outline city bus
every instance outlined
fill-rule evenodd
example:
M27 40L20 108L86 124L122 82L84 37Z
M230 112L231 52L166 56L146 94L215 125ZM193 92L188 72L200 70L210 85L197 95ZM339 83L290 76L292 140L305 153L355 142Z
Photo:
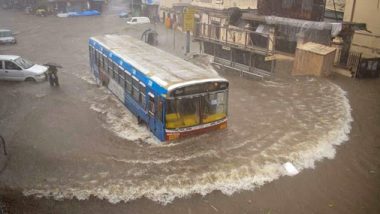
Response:
M228 100L228 92L229 82L214 71L204 69L178 57L126 35L106 35L89 38L89 54L91 71L98 83L105 86L136 116L139 123L145 123L151 132L161 141L170 141L215 130L227 128Z

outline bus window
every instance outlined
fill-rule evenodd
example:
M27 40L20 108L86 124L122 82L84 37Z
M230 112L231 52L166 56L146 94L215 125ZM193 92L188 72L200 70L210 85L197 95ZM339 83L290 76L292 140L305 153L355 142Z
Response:
M146 103L145 99L147 98L145 98L146 90L145 85L140 84L140 103L143 108L146 109Z
M161 98L159 98L157 109L157 113L156 115L159 120L162 121L163 117L163 103Z
M112 78L117 81L118 76L118 72L117 74L118 70L117 72L118 67L113 61L113 63Z
M130 94L132 94L132 76L131 78L130 74L127 73L126 76L126 87L125 87L127 92Z
M96 63L99 68L100 64L100 55L99 51L96 51L96 55L95 53L96 59Z
M202 97L203 99L202 121L202 123L207 123L222 119L226 117L227 115L227 92L218 92L220 93L209 94Z
M106 66L107 58L105 55L102 55L103 60L101 61L103 62L102 67L104 70L105 71L106 71L108 66Z
M99 53L99 68L103 68L103 57L102 53Z
M178 99L168 100L167 105L166 123L166 127L170 129L186 127L198 125L200 124L200 99L199 97L195 97L193 98L182 98Z
M109 61L107 57L104 57L104 70L107 74L108 72L108 61Z
M119 76L118 80L119 80L118 82L120 86L121 84L122 88L125 88L125 72L120 68L118 68Z
M155 98L150 95L149 96L149 107L148 111L149 109L149 113L152 117L153 116L155 112L154 99Z
M111 78L113 74L114 66L113 68L113 63L110 59L108 66L109 66L108 70L109 78Z
M137 80L134 78L132 78L132 96L135 100L135 101L139 102L139 85L138 80Z
M89 52L90 60L94 59L93 58L93 50L92 46L89 46Z
M113 64L112 59L109 59L108 62L108 66L107 73L110 75L112 75L113 68Z
M118 76L117 74L118 78L117 76L117 81L121 86L122 82L124 82L124 75L125 73L122 68L118 67Z

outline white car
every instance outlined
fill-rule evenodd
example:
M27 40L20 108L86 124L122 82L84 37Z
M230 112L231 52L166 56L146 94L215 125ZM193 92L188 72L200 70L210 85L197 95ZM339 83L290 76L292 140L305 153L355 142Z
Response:
M29 62L28 60L24 59L19 56L11 55L0 55L0 80L26 81L42 81L46 79L46 73L48 69L47 67Z
M14 35L11 30L5 29L0 29L0 44L16 44L17 41L16 40L14 36Z
M150 23L150 19L147 17L129 17L131 18L127 18L126 22L128 23L126 24L143 24Z

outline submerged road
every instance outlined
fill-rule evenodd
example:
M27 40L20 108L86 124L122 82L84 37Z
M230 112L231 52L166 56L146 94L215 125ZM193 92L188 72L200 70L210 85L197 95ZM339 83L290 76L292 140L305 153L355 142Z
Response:
M138 38L147 27L156 28L160 35L160 48L183 57L184 35L177 33L176 50L172 49L172 32L164 29L161 25L127 26L116 14L124 8L122 4L115 2L109 6L109 11L100 17L65 18L49 17L43 18L10 11L0 11L0 26L8 27L17 32L18 45L0 47L0 54L12 54L21 55L35 62L42 63L52 61L63 65L60 88L52 88L46 83L24 83L0 82L0 129L8 144L9 158L6 169L0 174L1 196L11 212L53 213L102 213L106 212L155 213L362 213L378 213L380 209L380 164L378 138L380 129L379 80L358 81L340 78L331 79L305 78L276 78L266 81L245 79L230 73L221 73L230 83L228 129L169 144L160 144L146 128L137 125L137 120L105 89L95 85L89 73L87 40L90 36L111 33L126 33ZM282 165L290 161L298 170L309 169L289 178ZM191 48L197 52L197 44L193 43ZM34 196L44 197L37 200Z

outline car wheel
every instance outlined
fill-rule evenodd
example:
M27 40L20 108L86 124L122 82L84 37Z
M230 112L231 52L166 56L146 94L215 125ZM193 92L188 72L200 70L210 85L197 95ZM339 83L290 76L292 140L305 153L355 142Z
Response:
M36 82L36 80L34 78L30 77L29 77L24 80L27 82Z

